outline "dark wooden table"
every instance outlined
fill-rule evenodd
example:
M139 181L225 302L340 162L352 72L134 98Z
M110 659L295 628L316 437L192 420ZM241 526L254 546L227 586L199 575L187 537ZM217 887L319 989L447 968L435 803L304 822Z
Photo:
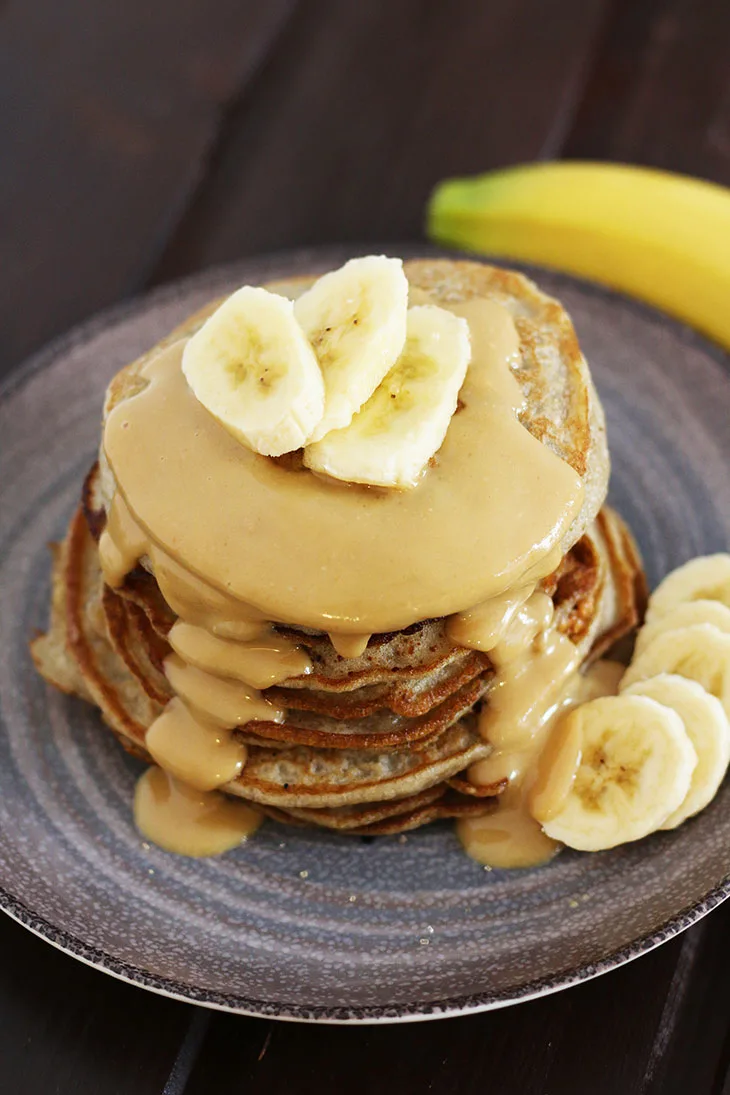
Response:
M613 159L652 164L730 183L730 2L722 0L120 0L0 0L0 370L7 371L46 340L98 309L169 278L251 253L312 243L419 239L426 196L438 178L521 161L562 156ZM210 1091L285 1093L493 1092L499 1095L728 1095L730 1081L730 904L666 946L617 972L566 993L504 1011L424 1025L350 1029L279 1024L205 1012L116 982L58 953L4 917L0 921L0 1091L21 1095L207 1095Z

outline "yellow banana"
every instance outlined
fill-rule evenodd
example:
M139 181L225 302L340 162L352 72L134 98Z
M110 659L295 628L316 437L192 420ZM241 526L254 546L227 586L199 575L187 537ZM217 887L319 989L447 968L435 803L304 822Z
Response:
M535 263L583 276L644 300L667 311L730 349L730 189L684 176L638 167L600 163L567 161L514 167L471 178L445 180L432 193L427 214L427 235L439 244Z

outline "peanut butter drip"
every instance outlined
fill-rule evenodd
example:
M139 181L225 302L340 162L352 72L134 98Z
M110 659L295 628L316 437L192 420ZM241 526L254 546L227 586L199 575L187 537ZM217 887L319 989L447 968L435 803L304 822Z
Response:
M329 632L329 638L336 652L341 656L345 658L356 658L362 655L367 647L371 635L354 633L350 634L343 634L336 632Z
M279 722L283 721L283 712L263 698L260 692L240 682L209 673L187 663L173 653L165 660L164 667L165 673L176 694L190 707L212 722L222 727L234 728L254 720L263 720Z
M142 371L148 386L112 409L105 426L104 447L119 490L135 520L158 549L223 596L227 605L250 606L265 618L340 635L382 633L406 627L420 620L461 612L516 585L559 545L582 503L582 483L575 471L520 425L517 414L523 403L522 391L510 368L519 348L511 315L495 302L478 300L452 307L470 323L473 356L461 394L461 409L454 415L442 447L419 486L409 491L381 490L340 483L260 457L235 441L195 399L181 372L182 341L147 362Z
M581 743L577 738L577 723L562 717L572 708L601 697L616 695L626 668L623 664L609 660L597 662L584 673L578 673L570 680L549 723L545 743L538 758L533 778L528 789L528 805L531 811L545 820L550 820L559 813L572 786L578 766L576 759L581 749Z
M242 802L233 800L217 792L200 791L180 782L161 768L152 766L138 780L135 794L134 813L137 826L144 836L167 851L193 857L217 855L237 846L258 828L262 820L261 814Z
M492 651L515 617L533 592L533 586L525 585L512 590L508 590L464 612L451 616L447 623L447 634L451 640L461 646L486 652Z
M507 632L507 644L496 647L492 655L498 662L500 646L509 658L498 670L495 685L480 716L480 732L495 746L493 754L471 766L467 777L477 785L492 785L507 778L509 786L499 798L495 812L482 818L466 818L457 823L457 831L466 852L480 863L495 868L531 867L549 861L562 847L546 836L532 811L548 818L558 813L572 785L577 765L571 767L568 757L580 749L580 741L568 741L572 724L561 716L572 708L596 697L615 694L625 667L612 661L599 662L582 674L578 669L579 655L572 642L550 627L512 659L518 644L509 648L514 635Z
M146 748L158 765L180 781L197 790L210 791L236 778L245 764L247 752L245 745L237 741L232 732L194 713L178 698L173 698L148 730L145 739Z
M107 514L106 526L101 535L98 548L100 565L106 582L111 588L116 588L122 584L126 576L149 550L148 538L135 520L121 497L117 494L114 498Z
M237 641L221 638L201 627L179 620L168 633L168 641L175 652L191 666L246 683L257 689L263 689L278 684L291 677L308 673L312 665L307 655L288 641L272 631L262 634L260 638L244 641Z
M547 836L525 807L520 788L509 787L500 797L499 805L493 813L482 817L464 818L456 822L458 836L466 853L478 862L491 868L504 869L533 867L546 863L557 854L561 846Z
M264 699L260 690L311 670L310 659L299 647L277 634L261 614L214 589L161 550L138 525L120 494L116 494L110 507L106 528L99 543L99 557L105 579L110 586L118 586L140 559L149 559L162 593L171 608L181 616L167 635L174 652L165 660L164 671L176 695L147 730L144 744L158 766L140 778L135 799L135 821L144 836L166 849L190 856L218 854L235 846L259 825L262 816L245 804L232 802L215 790L238 777L247 759L247 748L235 735L235 727L254 721L283 721L283 711Z

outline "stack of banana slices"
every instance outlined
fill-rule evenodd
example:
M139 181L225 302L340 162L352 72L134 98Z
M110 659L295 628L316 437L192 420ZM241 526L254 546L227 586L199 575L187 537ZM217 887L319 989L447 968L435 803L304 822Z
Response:
M376 486L403 488L416 487L424 468L443 443L471 357L468 321L432 304L408 306L408 282L400 259L366 255L322 276L294 302L260 287L245 286L227 298L186 345L183 360L184 375L198 400L237 440L261 455L278 457L302 448L304 466L337 479Z
M555 728L551 754L559 760L552 765L552 781L547 812L534 802L532 811L550 837L578 850L595 851L640 839L657 830L675 828L710 804L725 776L730 759L730 555L722 554L695 558L666 577L650 598L645 624L638 633L634 657L619 684L619 695L595 699L572 710Z

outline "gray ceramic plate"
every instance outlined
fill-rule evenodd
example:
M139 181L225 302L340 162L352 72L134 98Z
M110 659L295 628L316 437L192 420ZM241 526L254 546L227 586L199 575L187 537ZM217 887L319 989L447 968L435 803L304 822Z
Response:
M49 541L61 535L96 447L102 393L111 375L212 296L244 282L332 266L343 259L343 249L257 259L176 285L92 321L51 346L12 376L0 395L0 522L0 638L3 655L0 671L0 904L10 915L60 948L108 972L153 990L214 1007L288 1019L367 1022L429 1018L485 1009L548 993L604 972L651 949L700 918L730 893L730 780L707 811L678 831L593 857L566 853L544 868L514 873L486 872L462 854L450 827L437 825L406 837L365 840L295 832L268 822L249 844L216 860L178 859L143 843L132 825L130 804L137 770L90 708L45 686L34 673L27 651L28 637L47 620ZM563 299L575 322L606 407L613 458L611 498L638 535L652 582L683 559L730 545L730 378L725 357L689 331L649 310L554 273L532 272L542 286Z

